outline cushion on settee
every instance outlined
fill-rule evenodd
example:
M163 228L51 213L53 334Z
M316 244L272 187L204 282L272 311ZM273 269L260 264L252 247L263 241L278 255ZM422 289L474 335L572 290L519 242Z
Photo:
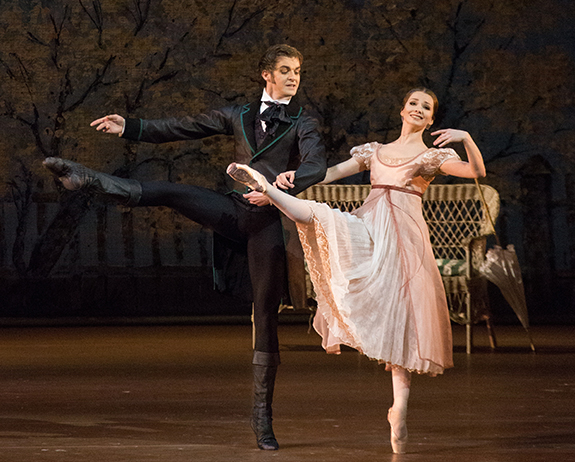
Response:
M437 259L436 260L441 276L450 276L467 275L467 260Z

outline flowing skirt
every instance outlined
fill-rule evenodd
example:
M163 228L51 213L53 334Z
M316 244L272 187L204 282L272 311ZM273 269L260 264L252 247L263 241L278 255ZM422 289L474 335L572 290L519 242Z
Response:
M328 352L338 352L340 343L356 349L372 359L385 363L386 367L399 366L414 372L436 375L453 366L451 328L444 289L433 254L427 227L421 212L421 200L419 196L394 189L373 189L363 205L351 214L330 208L325 204L307 201L314 215L310 224L298 224L298 231L318 301L318 309L313 325L323 339L322 345Z

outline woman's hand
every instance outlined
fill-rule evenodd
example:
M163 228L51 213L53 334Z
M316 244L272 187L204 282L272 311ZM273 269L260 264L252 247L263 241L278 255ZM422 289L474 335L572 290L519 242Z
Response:
M431 134L433 136L439 135L437 139L432 143L436 146L443 147L450 143L462 142L466 151L468 158L468 162L453 160L447 160L442 164L441 169L444 173L465 178L477 178L486 176L486 171L482 155L479 149L468 132L462 130L448 129L442 129L436 131Z
M285 190L289 189L294 188L295 171L286 171L277 175L276 180L273 184L276 188Z
M470 136L468 132L462 130L450 129L440 129L430 134L433 136L439 135L437 139L433 143L434 146L443 147L451 143L464 142L470 139Z
M121 116L116 114L112 114L93 121L89 126L97 126L96 129L98 131L102 131L106 133L116 134L121 135L125 124L125 119Z

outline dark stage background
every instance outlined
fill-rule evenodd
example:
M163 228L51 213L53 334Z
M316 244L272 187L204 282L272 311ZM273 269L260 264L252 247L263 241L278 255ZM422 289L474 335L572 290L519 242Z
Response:
M166 209L138 209L131 211L91 201L85 195L60 192L40 164L45 156L62 156L110 173L142 180L159 179L225 189L225 169L231 158L231 140L223 137L158 146L131 143L94 132L88 123L108 113L147 118L193 114L230 103L245 102L261 93L261 82L256 70L259 55L271 44L286 42L301 50L305 57L300 98L320 120L332 164L347 158L350 147L369 141L389 142L398 135L400 102L406 90L422 84L436 91L442 105L434 126L468 129L483 151L489 175L483 180L501 193L502 211L497 226L502 242L515 244L520 259L533 323L575 322L575 179L574 38L575 3L570 0L505 0L427 1L309 0L276 1L244 0L1 0L0 15L0 318L25 318L186 316L249 313L249 306L211 291L211 233ZM496 291L492 291L495 322L518 322Z

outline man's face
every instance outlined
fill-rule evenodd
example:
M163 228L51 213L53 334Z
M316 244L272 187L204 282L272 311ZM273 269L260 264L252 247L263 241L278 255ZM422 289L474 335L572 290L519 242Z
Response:
M298 58L280 57L277 62L273 72L267 71L262 71L262 76L266 82L266 91L274 100L278 100L288 98L294 96L297 92L300 81L300 69L301 65Z

